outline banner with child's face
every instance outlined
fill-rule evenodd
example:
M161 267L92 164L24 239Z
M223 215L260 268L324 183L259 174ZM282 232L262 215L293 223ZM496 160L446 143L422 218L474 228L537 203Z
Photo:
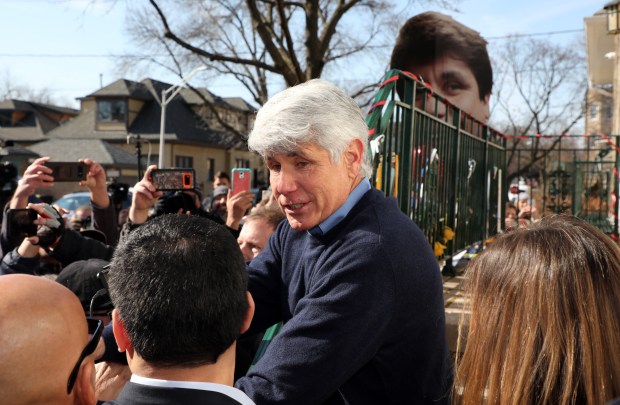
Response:
M487 122L489 118L489 101L492 89L493 77L491 65L487 51L487 43L477 32L448 16L434 12L426 12L410 18L400 30L391 58L391 68L410 72L419 77L432 88L434 92L444 97L452 104L482 122ZM432 114L441 117L445 112L434 103L425 103L426 108L433 108Z

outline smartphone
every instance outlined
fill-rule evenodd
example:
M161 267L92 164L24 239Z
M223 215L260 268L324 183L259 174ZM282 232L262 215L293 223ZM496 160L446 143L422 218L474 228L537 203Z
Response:
M33 209L9 209L7 213L7 230L9 239L14 241L21 240L26 237L37 235L38 226L32 222L37 219L37 212Z
M83 163L79 162L46 162L44 165L53 170L52 176L54 177L54 182L72 182L86 180L88 170L87 166Z
M232 195L236 194L243 191L250 191L251 181L251 177L252 171L248 168L232 168L232 182L231 186L232 190Z
M151 171L151 181L158 191L176 191L193 190L195 187L194 183L195 175L194 169L188 168L184 168L180 169L156 169Z

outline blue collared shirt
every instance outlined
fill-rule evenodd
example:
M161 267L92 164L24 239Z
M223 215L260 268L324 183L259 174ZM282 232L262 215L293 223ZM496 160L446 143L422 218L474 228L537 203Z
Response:
M370 181L365 177L353 190L342 205L333 213L321 223L307 231L312 235L317 236L324 235L344 219L355 205L360 201L364 194L371 189Z

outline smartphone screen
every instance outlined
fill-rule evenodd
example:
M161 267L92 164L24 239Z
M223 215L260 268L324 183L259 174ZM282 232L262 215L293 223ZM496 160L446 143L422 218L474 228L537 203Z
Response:
M175 191L192 190L195 188L194 183L195 173L194 169L186 168L181 169L158 169L151 171L151 181L158 191Z
M84 163L78 162L48 162L44 164L53 171L52 175L55 182L70 182L86 180L87 175L88 171L87 167Z
M32 209L9 209L7 213L7 222L8 220L7 229L10 240L17 241L29 236L35 236L37 233L37 225L32 222L37 219L37 212Z
M251 184L251 169L247 168L233 168L232 173L232 194L234 195L240 192L245 191L249 191Z

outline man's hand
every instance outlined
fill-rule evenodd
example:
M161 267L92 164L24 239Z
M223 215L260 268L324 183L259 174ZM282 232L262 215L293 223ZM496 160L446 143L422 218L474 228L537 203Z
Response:
M150 172L158 167L155 165L150 165L147 169L142 180L137 183L134 187L132 202L129 212L129 219L135 224L139 224L143 223L147 220L149 209L154 206L158 198L162 196L164 192L157 191L151 180Z
M43 157L35 160L25 171L22 177L19 181L16 189L10 202L10 208L25 208L28 202L28 198L33 195L36 189L40 187L45 187L49 188L54 186L52 175L51 177L52 170L44 165L49 161L51 157Z
M80 159L79 161L87 166L88 172L86 180L79 182L80 186L87 186L91 194L91 201L100 208L107 208L111 202L107 192L106 173L102 166L98 163L90 159L86 158L84 159Z
M95 364L96 371L95 390L97 400L102 401L114 400L131 377L131 372L128 366L116 363L100 362L102 363Z
M61 213L53 207L45 203L39 203L37 204L28 204L27 208L34 209L38 214L38 218L33 222L39 225L37 235L28 238L29 242L34 245L38 245L45 248L54 245L58 242L65 230L65 223Z
M226 226L238 231L240 222L247 211L253 206L254 194L250 191L243 191L233 196L231 190L228 191L226 204L227 210L227 215Z

